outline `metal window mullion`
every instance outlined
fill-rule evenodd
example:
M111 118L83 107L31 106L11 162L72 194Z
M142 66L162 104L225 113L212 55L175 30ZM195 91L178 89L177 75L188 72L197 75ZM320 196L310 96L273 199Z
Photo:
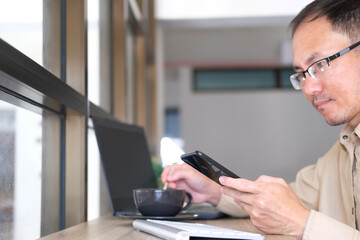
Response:
M63 106L62 110L62 114L60 126L60 139L61 137L60 146L60 230L65 229L66 225L66 110ZM60 77L63 82L66 83L66 0L61 0L60 27Z

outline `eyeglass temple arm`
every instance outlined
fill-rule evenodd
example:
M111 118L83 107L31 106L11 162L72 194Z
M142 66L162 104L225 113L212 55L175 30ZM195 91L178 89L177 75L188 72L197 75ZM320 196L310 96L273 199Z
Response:
M327 58L328 63L329 62L343 55L356 47L360 45L360 41L357 42L347 48L344 49L337 53L336 53L333 55Z

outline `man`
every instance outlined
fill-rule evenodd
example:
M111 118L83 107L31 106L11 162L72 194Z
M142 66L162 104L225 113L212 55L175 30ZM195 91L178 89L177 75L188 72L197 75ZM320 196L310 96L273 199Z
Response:
M360 0L315 0L303 9L291 23L293 34L293 64L296 72L290 78L295 89L301 89L308 100L322 115L328 124L333 125L345 124L338 141L334 145L316 164L302 169L298 174L294 183L287 185L284 180L267 176L261 176L255 181L225 177L219 179L224 186L221 187L185 164L168 167L164 169L162 176L163 182L169 182L169 187L185 189L193 194L194 202L209 202L224 212L234 216L244 216L248 214L253 224L265 233L290 235L298 239L360 239L359 229L360 213L360 138L360 84L360 29ZM172 174L168 175L170 167L176 169Z

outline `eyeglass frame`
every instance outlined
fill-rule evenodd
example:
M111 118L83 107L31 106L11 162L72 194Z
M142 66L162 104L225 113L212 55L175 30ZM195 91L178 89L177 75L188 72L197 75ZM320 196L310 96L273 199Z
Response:
M327 63L330 68L330 62L343 55L349 52L353 49L360 45L360 41L359 41L342 50L328 57L324 58L321 59L314 62L304 71L300 72L296 72L292 74L291 74L289 78L291 83L295 90L301 90L301 87L297 88L294 85L291 79L292 79L292 76L299 76L299 74L302 74L303 76L303 81L307 80L306 79L306 77L305 73L308 73L312 78L316 79L316 77L312 75L309 71L309 69L319 62L326 60ZM298 81L300 87L300 84L301 79L299 79L300 81ZM295 81L297 81L296 79Z

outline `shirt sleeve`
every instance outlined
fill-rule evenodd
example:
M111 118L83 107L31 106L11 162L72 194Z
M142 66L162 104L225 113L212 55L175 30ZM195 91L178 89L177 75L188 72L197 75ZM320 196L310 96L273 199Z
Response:
M310 208L316 210L318 210L319 206L318 207L319 201L319 174L317 173L319 166L315 165L311 165L306 167L299 171L296 177L296 181L292 183L288 184L296 194L305 205Z
M226 195L222 194L218 206L217 204L217 209L224 213L234 217L247 217L249 216L248 213L243 210L234 202L233 198L230 197Z
M311 210L306 224L302 240L337 240L341 239L354 240L360 240L360 235L358 231L351 227L347 225L333 219L321 213L314 210Z

